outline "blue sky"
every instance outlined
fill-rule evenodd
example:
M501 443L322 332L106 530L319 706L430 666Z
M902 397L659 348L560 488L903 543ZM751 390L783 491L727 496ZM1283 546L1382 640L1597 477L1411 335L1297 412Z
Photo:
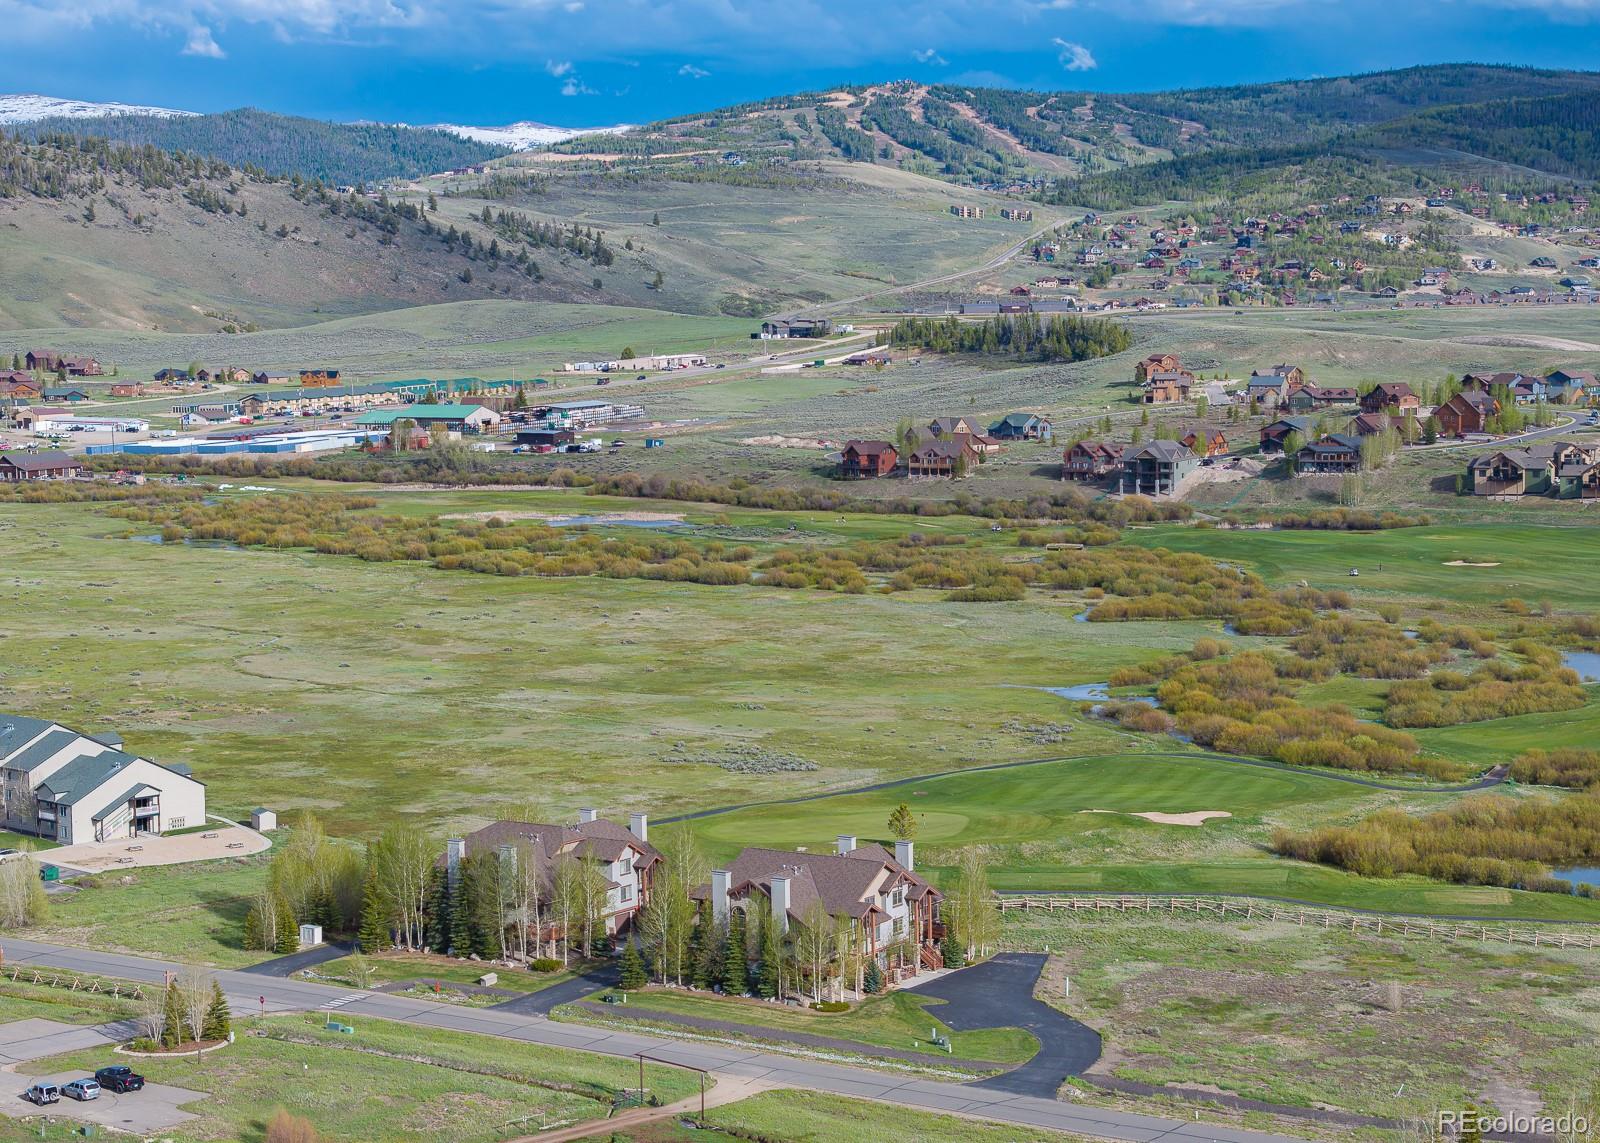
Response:
M1600 0L1225 0L549 0L0 0L9 51L3 90L212 110L248 105L324 118L488 124L535 120L571 127L636 122L797 90L898 78L1048 89L1143 90L1329 75L1458 60L1592 69L1600 57Z

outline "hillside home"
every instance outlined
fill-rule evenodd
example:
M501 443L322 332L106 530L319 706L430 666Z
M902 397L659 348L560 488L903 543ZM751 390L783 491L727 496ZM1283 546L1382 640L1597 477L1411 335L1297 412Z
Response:
M1437 408L1433 415L1438 424L1440 435L1456 437L1485 432L1489 421L1501 411L1499 401L1489 394L1477 391L1464 390Z
M1587 394L1597 391L1596 375L1591 371L1572 371L1556 370L1546 376L1545 380L1549 401L1570 405L1581 403Z
M1348 426L1348 431L1358 436L1364 437L1380 434L1398 426L1387 416L1379 413L1361 413L1352 417Z
M1354 388L1342 387L1328 387L1306 384L1291 388L1284 405L1293 412L1303 412L1315 409L1322 409L1341 404L1355 404L1359 399L1358 391Z
M937 944L944 934L938 911L943 894L914 872L913 842L897 841L894 854L875 844L858 845L855 837L839 836L833 855L754 847L746 848L726 867L712 870L709 884L697 887L691 895L696 901L709 901L714 922L724 925L734 909L743 910L749 932L760 914L771 918L781 933L791 936L820 911L844 923L849 946L895 976L914 976L919 969L943 967ZM901 967L892 963L891 950L898 946L915 950Z
M1051 424L1047 419L1037 415L1024 413L1013 413L990 425L988 431L988 437L998 440L1049 440L1051 436Z
M1260 452L1264 454L1280 453L1284 451L1286 442L1291 435L1298 435L1303 439L1309 439L1313 432L1317 418L1306 416L1292 416L1279 419L1268 424L1260 430L1259 441Z
M1182 372L1182 368L1178 355L1171 353L1150 354L1135 365L1133 383L1140 386L1153 375Z
M1383 382L1377 384L1360 398L1361 412L1395 415L1415 414L1420 406L1420 399L1406 382Z
M320 369L304 369L299 372L299 385L306 388L327 386L340 384L340 372L336 369L318 368Z
M54 373L59 371L63 355L56 351L45 349L29 350L24 356L23 361L24 368L30 371L50 372Z
M1476 496L1515 496L1549 494L1554 489L1554 466L1548 453L1540 454L1528 449L1499 450L1475 457L1469 463L1467 469L1470 492Z
M1589 500L1600 499L1600 449L1573 456L1560 465L1557 471L1557 496L1561 499L1582 499Z
M1288 388L1297 387L1308 383L1307 377L1302 367L1285 363L1280 363L1263 370L1254 370L1251 377L1280 377Z
M1187 428L1178 439L1180 443L1202 458L1209 458L1225 454L1229 451L1226 437L1220 429L1201 425Z
M1063 453L1062 479L1079 480L1102 480L1121 471L1123 455L1128 446L1121 442L1110 442L1083 440L1073 444Z
M987 455L995 454L1001 451L1000 442L982 432L975 419L961 417L940 417L932 420L928 426L928 435L941 440L963 439L980 460Z
M1182 483L1199 468L1200 460L1193 452L1176 441L1156 440L1143 445L1124 454L1122 475L1119 481L1119 492L1151 496L1173 496L1181 489Z
M453 885L462 861L481 853L497 853L503 862L531 862L537 867L542 899L551 900L560 861L568 859L596 866L606 881L606 899L600 915L608 935L628 930L639 911L648 905L652 878L662 856L648 841L648 817L641 813L631 814L628 827L599 817L594 809L581 809L575 825L558 825L499 820L461 838L448 839L442 862ZM560 938L566 934L547 931L540 936Z
M0 712L0 827L68 845L126 839L205 824L207 791L182 765L166 766L126 752L118 734L88 736L54 722Z
M910 477L939 477L950 478L963 475L981 461L970 443L970 437L961 436L950 440L933 440L920 444L907 455L907 472Z
M893 473L898 462L898 452L891 442L879 440L852 440L847 442L841 452L840 475L847 479L874 478L887 476Z
M1142 384L1142 401L1146 404L1163 404L1187 401L1194 384L1194 377L1185 371L1152 373Z
M37 399L42 395L42 387L27 374L18 371L0 374L0 399L8 399L14 401L25 401Z
M0 453L0 483L15 483L83 477L85 470L82 460L57 450L40 450L32 452L14 452Z
M1330 434L1304 445L1295 456L1296 474L1303 475L1343 474L1359 471L1362 461L1361 453L1362 443L1359 437L1346 434Z
M1276 374L1255 372L1251 375L1243 392L1244 400L1262 409L1276 409L1286 402L1289 390L1286 379Z

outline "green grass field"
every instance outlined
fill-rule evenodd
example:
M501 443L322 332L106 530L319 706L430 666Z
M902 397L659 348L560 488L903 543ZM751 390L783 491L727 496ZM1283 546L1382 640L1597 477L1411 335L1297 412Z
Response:
M868 998L846 1013L826 1013L778 1005L769 1002L665 990L630 992L626 1004L607 1011L602 1018L606 1023L648 1021L652 1013L667 1013L747 1024L782 1032L798 1032L911 1051L939 1052L929 1043L933 1029L952 1038L954 1057L1006 1064L1023 1063L1039 1051L1037 1039L1018 1028L996 1028L956 1033L938 1020L939 1001L920 997L913 992L895 992ZM585 1010L566 1010L567 1015L589 1020L590 1016Z
M200 1140L256 1138L277 1108L310 1118L327 1136L381 1142L423 1138L460 1143L486 1143L606 1116L612 1094L638 1083L633 1062L452 1032L356 1018L356 1039L323 1030L321 1014L238 1021L236 1044L208 1055L141 1059L137 1067L149 1080L209 1092L208 1098L187 1107L201 1117L161 1135L187 1143ZM646 1086L669 1102L699 1089L687 1073L652 1065L646 1068ZM104 1054L84 1051L25 1064L27 1075L104 1065ZM564 1084L595 1092L596 1099L542 1085Z

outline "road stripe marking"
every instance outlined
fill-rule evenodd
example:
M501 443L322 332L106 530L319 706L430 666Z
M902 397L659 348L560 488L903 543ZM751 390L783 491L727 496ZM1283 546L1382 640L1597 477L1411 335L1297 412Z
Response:
M362 999L363 994L348 994L330 1001L320 1006L322 1010L330 1010L339 1008Z

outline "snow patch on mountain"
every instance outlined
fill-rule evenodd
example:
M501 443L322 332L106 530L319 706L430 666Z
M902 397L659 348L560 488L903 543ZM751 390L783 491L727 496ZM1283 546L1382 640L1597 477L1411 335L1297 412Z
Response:
M134 105L112 102L100 103L51 97L35 94L0 94L0 125L24 123L49 118L97 118L114 115L140 115L164 118L188 117L198 113L174 109Z
M525 121L504 126L492 127L440 124L429 125L434 129L450 133L474 141L520 150L559 143L581 135L618 133L631 129L629 124L591 128L566 128Z

